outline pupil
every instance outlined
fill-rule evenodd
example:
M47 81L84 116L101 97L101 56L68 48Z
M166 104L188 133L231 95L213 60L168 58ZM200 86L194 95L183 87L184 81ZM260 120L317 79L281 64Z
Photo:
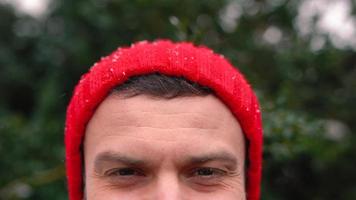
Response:
M128 169L121 169L119 172L120 175L125 176L130 175L134 175L135 173L136 172L132 169L126 168Z
M213 174L213 170L209 168L205 168L203 169L199 169L198 171L198 175L203 176L209 176Z

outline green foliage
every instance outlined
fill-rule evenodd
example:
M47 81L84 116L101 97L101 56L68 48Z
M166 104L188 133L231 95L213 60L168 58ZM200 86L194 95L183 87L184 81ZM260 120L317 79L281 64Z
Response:
M232 1L145 0L64 0L51 2L49 13L41 19L19 14L11 7L5 4L0 4L0 167L0 199L67 199L64 173L63 130L65 110L73 88L80 76L97 60L120 46L142 39L151 40L158 38L169 38L177 41L187 40L208 46L223 54L244 73L260 97L263 110L265 140L264 157L263 199L283 200L281 199L350 200L356 199L356 160L356 138L355 133L356 103L356 52L350 48L342 49L335 48L328 39L324 47L316 51L309 49L313 34L305 38L300 36L295 25L298 7L302 1L235 1L235 8L241 15L233 21L237 21L236 27L228 27L222 19L226 10ZM283 34L279 43L271 44L262 39L264 32L271 26L278 27Z

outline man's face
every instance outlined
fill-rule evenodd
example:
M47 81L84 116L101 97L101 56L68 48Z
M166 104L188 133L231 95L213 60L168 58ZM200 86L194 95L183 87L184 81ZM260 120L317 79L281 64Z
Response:
M85 192L88 200L112 200L117 199L144 200L183 199L187 200L202 199L219 199L230 200L245 199L245 147L243 135L239 124L228 108L213 95L202 97L180 97L168 100L149 97L143 95L127 98L115 94L108 97L101 103L87 126L84 145L85 165Z

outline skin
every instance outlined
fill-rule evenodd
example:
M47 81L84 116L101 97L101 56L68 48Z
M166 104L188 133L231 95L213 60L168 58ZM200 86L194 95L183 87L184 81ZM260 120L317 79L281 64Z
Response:
M246 199L245 192L245 144L243 135L240 125L230 111L219 99L212 95L201 97L179 97L168 100L141 95L129 98L125 98L117 94L111 94L100 104L87 126L84 144L85 166L85 191L87 200L114 200L118 199L133 200L193 200L197 199L214 200L218 199L231 200Z

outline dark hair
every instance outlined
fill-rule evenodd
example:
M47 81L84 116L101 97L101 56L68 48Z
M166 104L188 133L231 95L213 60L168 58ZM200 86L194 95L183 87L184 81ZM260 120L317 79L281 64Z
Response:
M205 96L213 93L212 89L205 86L202 86L197 83L193 82L182 77L170 76L165 75L157 73L150 74L130 77L127 81L113 89L111 93L118 93L123 96L127 98L139 95L146 95L152 97L156 97L160 98L169 99L177 97L190 96Z

